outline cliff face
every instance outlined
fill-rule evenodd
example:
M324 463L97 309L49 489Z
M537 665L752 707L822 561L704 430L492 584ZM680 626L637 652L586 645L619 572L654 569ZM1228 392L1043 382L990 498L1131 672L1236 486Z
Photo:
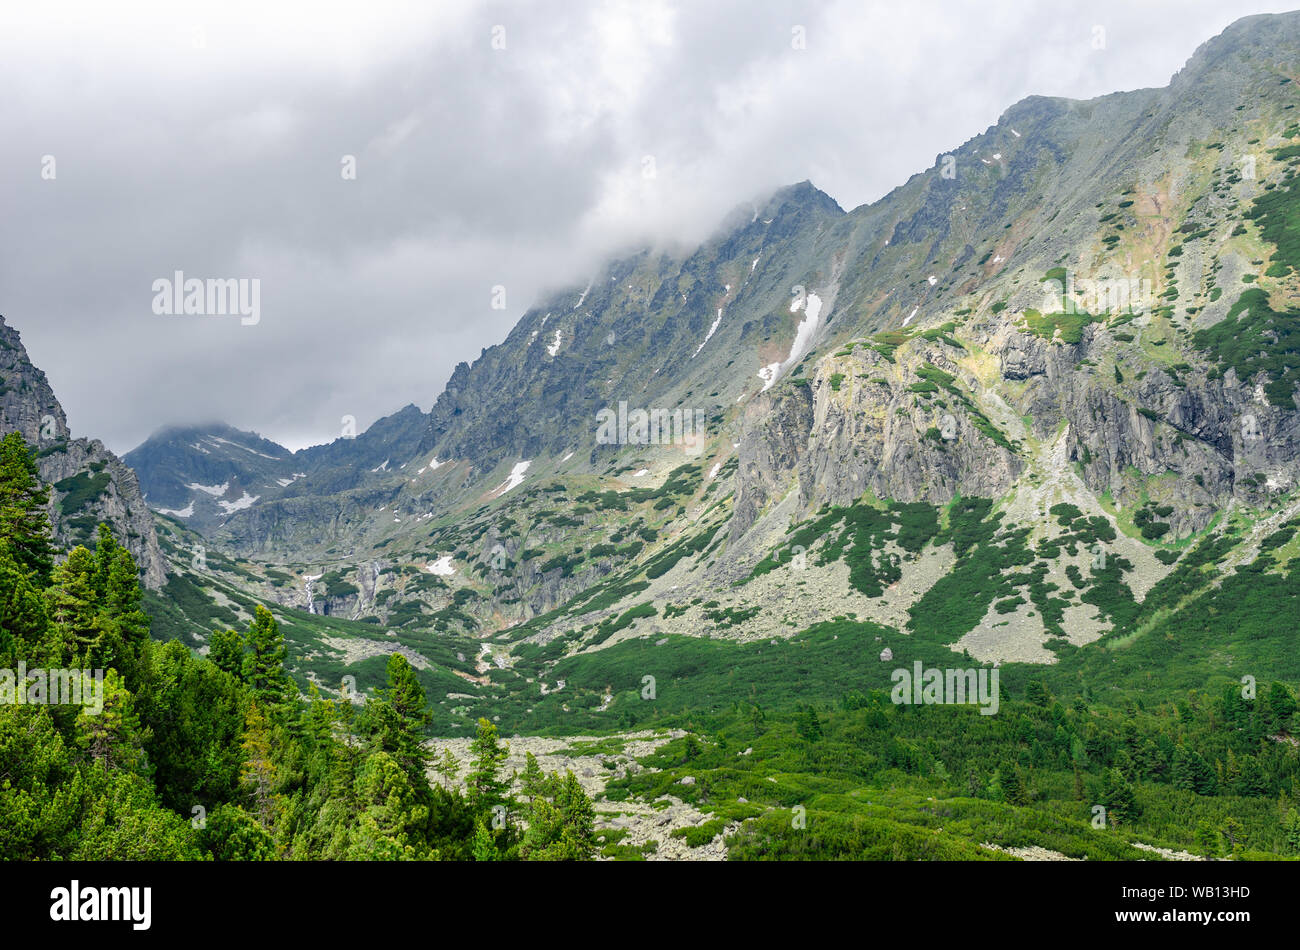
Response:
M630 253L528 310L504 341L457 368L429 414L410 406L357 438L295 454L247 507L208 523L188 522L217 544L306 575L339 569L361 593L325 601L332 612L370 614L388 624L414 596L442 611L449 603L495 627L554 608L614 572L653 564L655 581L685 555L670 548L709 525L708 551L734 580L790 525L823 508L873 500L946 505L958 496L990 499L1012 521L1040 530L1053 506L1076 507L1119 528L1138 595L1188 540L1237 508L1261 514L1287 504L1299 481L1300 269L1293 190L1300 153L1300 14L1242 20L1200 49L1168 86L1078 101L1032 96L879 201L847 212L806 181L738 211L702 246ZM701 411L707 421L702 445L605 444L597 435L599 413L625 405L631 410ZM383 562L385 572L430 575L429 563L450 556L462 573L377 593L359 563ZM198 478L182 440L167 457L175 486ZM489 552L499 544L509 564L491 567ZM912 585L923 591L942 570L936 567ZM472 585L476 595L462 603L450 599ZM683 464L699 472L673 478Z
M58 544L68 547L92 541L98 524L104 521L135 558L146 586L156 590L166 582L166 564L155 532L153 516L143 499L136 474L97 440L69 437L65 414L42 371L32 365L18 333L0 319L0 433L19 432L37 451L41 481L51 486L50 516Z

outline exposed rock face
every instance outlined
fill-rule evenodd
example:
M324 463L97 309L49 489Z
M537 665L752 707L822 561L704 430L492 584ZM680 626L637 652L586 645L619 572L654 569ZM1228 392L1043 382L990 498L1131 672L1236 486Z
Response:
M1220 326L1247 286L1261 290L1285 324L1260 335L1258 351L1284 344L1298 326L1295 275L1278 277L1251 208L1261 196L1287 194L1294 171L1296 61L1300 61L1300 14L1242 20L1201 48L1167 88L1124 92L1084 102L1035 96L1014 105L992 126L939 160L875 203L847 211L805 182L740 211L699 247L635 252L531 307L502 342L457 368L429 414L410 406L357 437L293 455L288 486L266 484L255 505L199 529L222 546L283 563L356 562L380 557L407 569L441 555L478 565L450 585L476 585L483 598L467 608L490 624L542 612L698 529L691 519L706 507L731 521L718 543L740 572L765 553L792 520L868 497L940 505L960 495L1019 502L1016 517L1037 523L1061 499L1121 519L1152 505L1170 542L1204 528L1230 504L1267 507L1300 482L1300 412L1266 392L1278 368L1241 377L1201 334ZM618 498L696 458L677 446L608 445L597 440L597 414L622 404L640 410L700 410L706 415L707 503L663 498L665 521L618 564L591 550L627 549L633 537L610 518ZM1073 292L1101 279L1145 286L1131 307L1094 306ZM353 576L359 600L325 598L324 609L390 616L377 600L387 583ZM529 511L553 481L575 491L572 513ZM475 524L475 536L430 551L458 520ZM499 543L512 567L501 577L484 568L488 552ZM418 595L439 609L454 592L436 589ZM1259 158L1253 178L1239 174L1246 153ZM174 464L182 487L201 469ZM579 575L557 567L578 552ZM511 471L526 463L527 482L510 483ZM945 568L925 565L928 584ZM823 304L807 324L813 295Z
M737 475L735 508L730 531L733 540L742 536L769 505L785 495L793 486L792 477L807 450L814 423L813 395L810 386L803 385L781 390L777 395L766 394L753 401L746 409L742 419L742 434Z
M154 528L153 516L144 502L135 473L97 440L70 439L64 411L54 395L43 372L31 364L18 332L0 320L0 432L19 431L27 442L37 448L40 478L51 487L50 516L59 545L69 546L90 541L100 521L108 523L118 540L129 549L141 570L143 582L152 589L160 588L166 581L165 563Z

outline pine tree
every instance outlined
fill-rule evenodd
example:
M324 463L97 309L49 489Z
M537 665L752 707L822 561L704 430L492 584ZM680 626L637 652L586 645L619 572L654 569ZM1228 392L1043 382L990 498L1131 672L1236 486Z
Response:
M40 483L38 470L32 454L19 432L12 432L0 440L0 538L8 542L12 555L22 568L33 575L38 587L48 586L54 563L54 550L51 540L52 533L47 512L49 493Z
M49 623L47 604L42 592L34 585L32 577L13 557L8 543L0 539L0 659L14 655L14 650L30 657L34 649L45 637Z
M271 728L258 702L254 701L249 706L245 720L245 731L241 746L245 754L245 763L242 770L242 778L252 794L256 814L262 826L269 832L274 833L277 808L278 804L274 791L279 776L271 754Z
M104 644L100 642L105 631L101 625L94 579L94 559L84 547L79 546L69 553L68 559L54 569L46 595L55 641L52 648L56 665L69 666L76 659L82 659L91 664L102 658Z
M1300 813L1294 808L1290 808L1283 822L1284 839L1291 854L1300 856Z
M460 771L460 764L449 748L444 748L440 759L436 760L434 767L443 780L443 787L449 789L453 786Z
M473 856L475 861L496 861L500 859L500 854L497 848L494 837L481 816L477 821L473 843Z
M536 801L538 797L544 794L546 779L532 751L526 753L525 767L521 777L521 789L524 795L528 797L530 803Z
M111 769L123 769L144 773L147 767L143 747L150 736L147 729L142 729L134 709L134 699L124 686L116 670L108 669L102 683L102 710L87 706L77 715L77 743L87 750L94 761L102 762ZM90 684L83 684L83 698L85 688Z
M292 683L284 669L287 649L278 624L268 609L258 605L247 636L248 651L243 659L243 677L257 699L269 706L281 704L291 697L295 691Z
M218 668L238 678L242 678L244 662L244 636L237 631L231 630L226 631L214 630L209 641L208 660Z
M1141 813L1133 790L1119 769L1114 768L1107 770L1100 802L1107 807L1107 814L1114 824L1119 825L1129 823Z
M413 668L403 655L395 653L390 656L387 666L388 686L379 691L379 701L373 712L380 724L380 745L413 775L424 776L428 755L424 745L424 731L432 717L427 705L426 696Z
M133 671L149 634L150 619L141 608L143 598L137 566L129 551L118 545L106 525L101 524L95 555L95 570L94 583L99 599L104 627L115 654L104 661L126 671Z
M480 816L491 811L496 806L505 802L506 783L499 776L500 768L508 756L508 748L499 745L497 727L484 718L479 718L476 738L470 743L471 767L467 777L468 795L471 805Z
M566 836L570 842L576 858L582 860L589 859L595 850L595 812L592 803L571 770L567 772L556 802L564 821Z

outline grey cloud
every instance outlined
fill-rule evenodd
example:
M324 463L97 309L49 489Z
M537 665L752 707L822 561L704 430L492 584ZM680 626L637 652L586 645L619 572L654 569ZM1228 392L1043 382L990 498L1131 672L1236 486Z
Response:
M21 330L35 361L47 371L77 430L124 452L162 424L220 419L296 446L332 439L344 414L366 423L409 402L429 407L454 365L501 339L537 293L587 276L605 253L640 241L701 239L729 209L783 184L809 178L847 208L877 198L991 123L1013 102L1030 93L1084 97L1166 81L1196 47L1241 14L1285 9L1285 4L1256 3L1227 13L1213 2L1136 4L1107 0L1079 9L1018 4L681 3L454 4L432 16L421 5L336 14L301 8L302 30L253 29L265 14L255 5L212 5L204 15L206 48L193 49L188 25L163 19L166 6L123 12L87 5L80 27L59 27L30 11L22 22L0 23L0 128L0 202L5 224L0 252L0 313ZM258 277L262 283L262 322L245 328L233 317L158 317L150 311L152 281L179 269L195 277ZM357 181L339 177L343 155L357 156ZM490 309L491 288L507 287L507 311ZM40 179L41 156L57 160L57 179ZM507 49L491 49L491 30L505 25ZM805 28L807 50L791 49L793 26ZM1106 50L1089 47L1096 25L1106 28ZM652 155L659 176L642 179L643 157Z

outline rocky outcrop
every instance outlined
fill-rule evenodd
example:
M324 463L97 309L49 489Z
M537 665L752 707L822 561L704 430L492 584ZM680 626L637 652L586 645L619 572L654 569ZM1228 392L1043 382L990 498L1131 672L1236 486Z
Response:
M18 332L0 320L0 433L19 432L36 451L41 480L51 486L49 511L57 542L64 547L92 541L99 522L107 523L121 544L129 549L140 569L144 584L156 590L166 582L165 560L158 544L152 516L143 499L135 473L97 440L70 437L65 414L42 371L32 365Z

